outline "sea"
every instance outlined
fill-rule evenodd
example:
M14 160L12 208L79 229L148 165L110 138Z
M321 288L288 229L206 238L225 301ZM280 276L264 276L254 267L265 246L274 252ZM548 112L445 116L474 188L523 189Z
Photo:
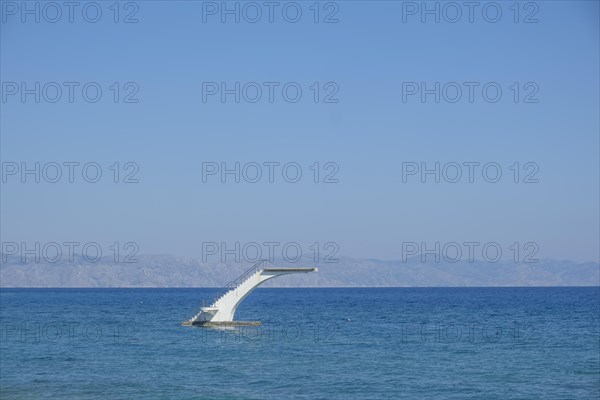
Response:
M223 329L182 326L181 322L195 315L202 301L209 301L217 294L214 288L145 289L0 289L0 399L391 399L600 399L600 292L598 287L524 288L259 288L243 301L236 312L235 320L263 322L259 325Z

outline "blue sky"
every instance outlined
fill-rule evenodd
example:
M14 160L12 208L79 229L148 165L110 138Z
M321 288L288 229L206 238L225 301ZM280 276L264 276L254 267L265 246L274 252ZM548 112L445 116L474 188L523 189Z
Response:
M101 2L103 14L99 23L87 23L76 11L75 22L37 23L7 14L5 1L0 33L2 82L41 82L98 82L104 95L96 104L84 101L77 90L73 104L62 98L57 103L10 96L1 105L1 158L3 163L96 162L103 168L103 178L94 185L77 178L75 183L23 183L13 175L1 186L2 241L27 242L72 241L137 242L141 253L163 253L200 257L202 242L337 242L341 255L400 260L402 242L536 242L540 258L599 261L599 13L597 1L540 1L535 16L537 23L521 22L533 9L520 4L519 24L513 21L512 2L499 2L503 13L498 23L487 22L476 10L474 22L438 23L411 15L403 23L403 2L379 1L337 2L336 23L313 23L312 2L298 2L304 14L298 23L288 23L276 11L274 23L220 22L219 16L207 15L203 23L203 1L140 1L134 24L114 23L110 2ZM298 162L304 175L300 182L221 182L217 177L202 183L202 163L271 162ZM402 183L402 163L465 163L499 163L504 174L500 182L421 182L417 177ZM296 82L304 91L298 103L285 102L278 91L274 102L219 101L216 95L202 102L202 82L280 82ZM421 101L417 95L402 102L403 82L447 83L494 82L504 90L497 103L486 102L476 89L474 102ZM110 164L136 162L138 183L112 183ZM339 183L313 183L311 164L337 163ZM122 89L125 82L136 82L138 103L113 103L110 87L116 81ZM513 183L510 165L536 163L538 183ZM313 102L310 85L337 84L336 103ZM525 83L537 86L536 103L524 103ZM510 85L520 83L519 101L515 103ZM322 3L319 19L335 9ZM122 9L119 18L133 9Z

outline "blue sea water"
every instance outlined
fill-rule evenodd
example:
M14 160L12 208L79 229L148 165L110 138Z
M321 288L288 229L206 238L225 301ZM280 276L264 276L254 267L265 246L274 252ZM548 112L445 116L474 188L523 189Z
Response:
M0 399L388 399L598 399L600 395L600 300L598 287L582 288L396 288L372 289L258 289L241 304L235 317L239 320L261 320L263 326L217 330L179 325L197 311L199 299L213 297L213 289L1 289Z

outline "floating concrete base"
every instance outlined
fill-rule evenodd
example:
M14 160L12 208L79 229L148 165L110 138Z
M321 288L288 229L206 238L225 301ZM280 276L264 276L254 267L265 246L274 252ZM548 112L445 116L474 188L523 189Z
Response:
M193 322L189 321L185 321L181 323L184 326L190 326L213 327L225 327L248 326L259 326L263 324L259 321L223 321L219 322L203 321L195 321Z

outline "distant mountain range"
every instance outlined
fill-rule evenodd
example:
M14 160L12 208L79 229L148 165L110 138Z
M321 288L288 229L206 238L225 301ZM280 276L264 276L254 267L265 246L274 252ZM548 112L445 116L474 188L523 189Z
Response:
M541 260L537 263L519 264L507 261L495 263L480 262L436 263L421 263L419 257L413 257L405 262L341 257L338 263L316 263L309 259L293 264L278 260L271 265L285 267L319 267L318 273L284 276L268 282L264 286L279 287L471 287L534 286L600 286L600 263L578 263L567 261ZM139 263L115 264L109 256L95 263L86 262L82 257L76 257L74 262L63 261L56 263L21 263L19 259L9 258L0 264L0 287L221 287L251 267L252 263L202 263L197 260L166 255L138 256Z

